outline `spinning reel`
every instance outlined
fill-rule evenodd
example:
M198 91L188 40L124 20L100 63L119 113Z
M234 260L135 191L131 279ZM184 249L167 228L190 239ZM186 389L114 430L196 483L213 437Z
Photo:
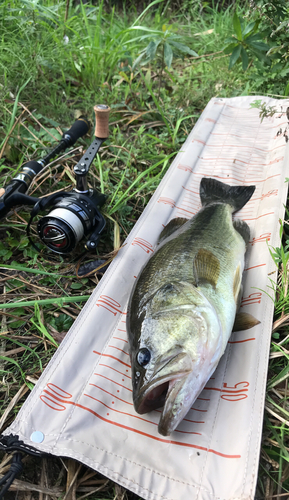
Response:
M64 134L59 144L44 158L38 161L31 161L24 165L16 177L4 189L0 189L0 218L6 215L11 208L19 204L34 205L27 227L27 234L33 247L40 251L37 245L30 238L30 226L36 215L51 208L50 212L41 218L37 224L38 235L43 243L52 251L59 254L69 254L83 238L90 235L85 245L87 250L93 250L97 245L105 225L105 220L99 210L106 200L106 196L93 189L88 189L87 176L90 167L102 143L108 136L108 123L110 108L105 105L98 105L94 107L96 119L95 138L79 162L74 167L74 173L76 177L76 186L71 192L59 192L40 199L25 194L33 179L49 162L53 158L68 147L73 145L78 138L86 134L90 128L89 123L85 117L81 117L74 123L69 131Z

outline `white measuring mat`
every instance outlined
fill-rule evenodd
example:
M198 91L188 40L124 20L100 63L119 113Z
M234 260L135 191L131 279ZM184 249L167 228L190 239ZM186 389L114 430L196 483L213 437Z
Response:
M261 122L258 109L249 108L256 97L238 97L230 99L215 98L210 101L127 240L80 314L14 422L4 433L18 435L20 440L44 452L77 459L146 499L169 500L253 499L256 484L261 437L268 361L274 303L267 294L272 295L272 280L276 280L276 267L270 256L266 239L271 246L279 246L279 218L283 218L287 192L285 178L289 176L288 150L283 133L276 135L281 127L283 132L287 125L286 113L277 113ZM249 330L233 333L217 369L183 421L168 438L157 433L160 411L155 411L141 416L135 413L132 401L131 373L126 334L126 309L131 289L140 270L152 252L163 227L174 217L191 217L200 209L199 186L202 176L212 177L231 185L256 185L252 199L234 217L245 220L250 225L251 233L243 280L244 288L240 311L253 314L262 323ZM262 98L268 105L286 109L288 102Z

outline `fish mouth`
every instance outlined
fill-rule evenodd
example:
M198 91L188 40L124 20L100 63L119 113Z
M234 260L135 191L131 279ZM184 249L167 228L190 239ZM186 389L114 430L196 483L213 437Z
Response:
M192 370L192 361L187 353L182 352L177 354L172 355L167 358L165 363L153 373L148 383L144 385L134 400L135 410L140 414L146 413L164 406L167 400L172 398L171 392L177 381L185 379Z
M192 374L184 376L180 379L173 379L169 382L165 402L159 422L158 429L159 434L165 436L169 436L176 428L188 412L192 404L192 400L196 397L196 393L199 393L200 389L198 386L192 387Z
M145 394L141 394L138 398L139 403L135 402L135 407L136 411L140 414L144 414L159 408L163 406L165 402L169 385L169 380L158 385L154 384L154 386L148 389Z

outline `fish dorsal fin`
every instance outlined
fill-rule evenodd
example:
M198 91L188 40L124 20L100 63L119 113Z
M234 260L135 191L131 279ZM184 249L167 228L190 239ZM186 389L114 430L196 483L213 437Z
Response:
M235 320L233 328L233 332L241 331L249 329L261 323L260 322L260 321L255 318L254 316L248 313L237 313L235 319Z
M172 234L189 220L189 219L178 217L180 218L175 218L170 221L164 228L161 233L158 240L158 244L163 241Z
M240 262L237 267L234 275L233 286L233 293L236 304L238 303L240 289L242 276L241 273L241 269Z
M233 221L233 226L236 231L242 236L245 242L247 248L250 238L250 229L247 223L246 222L239 219L235 219L237 220Z
M197 284L202 280L206 281L210 283L215 287L216 287L218 280L220 272L220 263L217 257L215 257L213 253L208 250L204 249L200 249L197 254L194 260L193 266L195 279Z

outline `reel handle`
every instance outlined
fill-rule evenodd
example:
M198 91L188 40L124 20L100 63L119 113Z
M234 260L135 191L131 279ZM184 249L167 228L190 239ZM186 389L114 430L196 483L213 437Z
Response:
M96 138L105 139L108 137L109 133L109 119L110 107L106 105L102 104L99 104L94 106L95 118L96 122L95 129L95 136Z

